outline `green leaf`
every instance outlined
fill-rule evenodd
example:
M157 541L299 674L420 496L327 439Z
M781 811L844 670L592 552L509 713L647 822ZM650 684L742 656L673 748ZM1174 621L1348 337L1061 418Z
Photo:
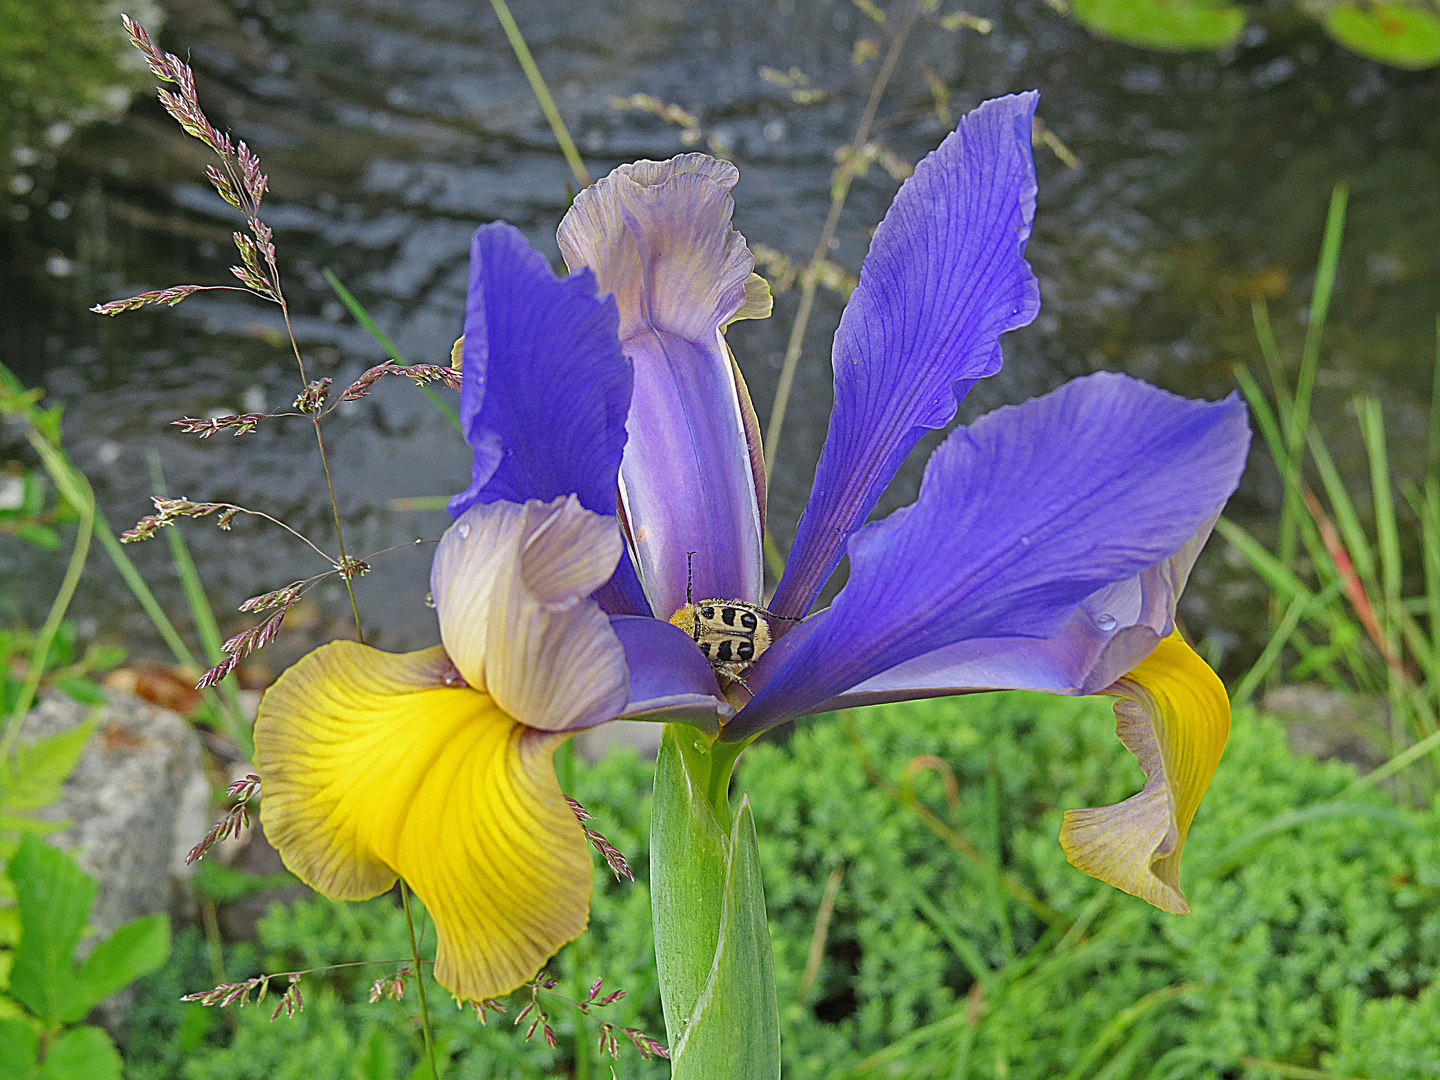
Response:
M746 797L727 831L705 793L719 787L721 809L733 754L687 726L667 724L657 763L651 837L651 884L657 960L674 1080L778 1080L780 1073L779 1020L771 949L753 816Z
M43 550L52 552L61 549L61 540L59 534L56 530L47 526L30 524L18 527L14 534L17 538Z
M37 1075L37 1080L120 1080L122 1064L120 1054L107 1033L99 1027L82 1026L67 1030L53 1043Z
M14 884L22 928L10 981L9 993L48 1026L60 1022L73 981L72 956L84 929L95 898L97 884L68 857L31 835L23 838L8 867L8 875Z
M112 936L97 945L81 966L74 980L61 1020L68 1023L78 1021L97 1004L121 988L164 965L170 953L170 929L167 915L156 914L134 919L117 929Z
M97 683L86 677L74 674L64 674L53 679L51 685L81 704L93 706L104 706L107 702L107 698Z
M88 721L73 729L31 742L17 744L12 761L0 762L0 798L7 812L41 809L59 800L63 784L73 770L96 726L95 721Z
M105 672L118 666L124 662L127 656L127 650L119 646L93 646L84 658L83 662L87 670L94 672Z
M1072 7L1075 17L1086 27L1099 35L1132 45L1168 51L1213 50L1235 43L1243 30L1246 18L1241 8L1224 0L1073 0Z
M37 1074L38 1043L38 1033L25 1023L11 1019L0 1019L0 1080L29 1080Z
M1403 3L1371 3L1337 4L1327 12L1323 20L1326 31L1340 44L1366 57L1394 66L1412 69L1428 68L1440 62L1440 19L1434 14Z

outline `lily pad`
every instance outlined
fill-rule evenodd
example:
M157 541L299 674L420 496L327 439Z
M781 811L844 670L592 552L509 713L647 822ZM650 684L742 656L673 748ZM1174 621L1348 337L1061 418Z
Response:
M1394 66L1411 69L1421 69L1440 64L1440 16L1404 3L1364 3L1337 4L1327 12L1323 20L1326 31L1340 44L1366 57Z
M1245 16L1241 8L1224 0L1073 0L1072 9L1076 18L1090 30L1102 36L1133 45L1171 51L1212 50L1231 44L1237 40L1244 28Z

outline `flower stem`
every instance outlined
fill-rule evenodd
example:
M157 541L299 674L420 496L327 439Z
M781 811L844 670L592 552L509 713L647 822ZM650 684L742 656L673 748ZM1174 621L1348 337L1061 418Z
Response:
M430 1066L432 1080L439 1080L438 1071L433 1042L433 1037L423 973L410 903L410 891L405 882L400 880L400 891L406 919L418 992L425 1050Z

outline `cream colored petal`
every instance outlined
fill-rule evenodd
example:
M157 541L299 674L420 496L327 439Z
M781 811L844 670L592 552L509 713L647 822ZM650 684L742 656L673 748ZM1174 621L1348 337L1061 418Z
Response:
M667 331L696 342L712 341L718 330L744 309L758 313L762 301L757 284L751 282L754 263L743 238L729 224L734 205L729 194L739 177L733 164L693 152L662 162L642 161L622 166L579 194L558 229L558 243L571 271L587 265L597 274L600 291L614 293L619 309L622 341L651 329Z
M255 726L256 768L263 781L262 823L288 868L314 889L336 900L362 899L385 891L401 876L424 901L437 926L436 979L459 998L476 999L504 994L529 979L560 946L583 933L588 915L592 868L582 832L556 783L550 756L566 736L532 731L504 713L487 694L462 686L442 647L398 656L342 640L322 646L285 672L263 697Z
M623 541L615 519L586 511L573 496L544 503L534 499L523 505L503 501L471 507L443 536L432 567L431 584L444 646L468 684L487 691L506 712L530 727L553 731L587 726L616 717L630 698L623 649L604 612L588 597L609 579L621 555Z
M1066 811L1059 841L1073 866L1171 913L1186 914L1191 910L1180 889L1179 864L1186 835L1223 752L1230 728L1230 705L1222 682L1177 633L1161 641L1147 658L1106 692L1120 697L1115 706L1118 737L1137 758L1147 779L1143 790L1130 799L1110 807Z

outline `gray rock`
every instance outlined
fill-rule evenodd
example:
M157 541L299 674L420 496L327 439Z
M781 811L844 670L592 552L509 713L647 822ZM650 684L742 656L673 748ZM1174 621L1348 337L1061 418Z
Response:
M19 737L32 740L75 728L95 712L97 726L59 800L39 816L71 823L45 839L74 855L79 865L98 881L98 896L90 921L102 938L135 917L168 911L183 912L191 903L188 880L194 868L184 866L185 855L210 827L211 786L202 768L200 739L184 718L126 693L109 690L109 704L96 710L56 694L47 694L26 718ZM115 1008L101 1009L107 1025L117 1018Z
M1285 723L1289 742L1294 753L1323 760L1338 759L1357 766L1363 773L1385 763L1390 756L1386 744L1389 721L1385 703L1377 698L1359 693L1343 694L1320 684L1307 683L1280 686L1265 694L1262 708Z

